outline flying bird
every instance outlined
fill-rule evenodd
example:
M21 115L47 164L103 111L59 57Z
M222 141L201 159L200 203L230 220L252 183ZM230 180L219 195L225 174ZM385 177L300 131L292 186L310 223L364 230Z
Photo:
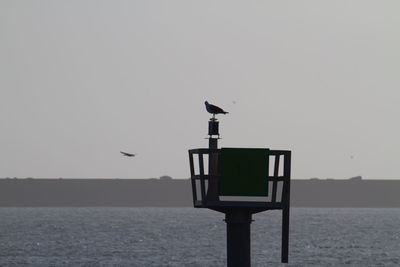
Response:
M213 114L213 118L215 118L215 115L218 114L225 114L229 113L225 111L219 107L208 103L208 101L205 101L206 110L210 113Z
M128 157L133 157L137 154L133 154L120 151L121 154Z

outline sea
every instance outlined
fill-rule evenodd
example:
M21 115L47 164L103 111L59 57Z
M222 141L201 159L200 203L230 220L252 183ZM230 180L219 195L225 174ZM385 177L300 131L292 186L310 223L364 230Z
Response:
M0 208L0 266L226 266L226 225L223 214L207 209L183 208ZM290 220L289 264L281 264L281 211L268 211L252 215L254 220L251 225L251 266L400 266L400 209L369 208L292 208Z

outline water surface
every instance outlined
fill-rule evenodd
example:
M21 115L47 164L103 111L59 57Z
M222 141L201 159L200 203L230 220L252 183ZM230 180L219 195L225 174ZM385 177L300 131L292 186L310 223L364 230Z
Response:
M183 208L0 208L0 266L226 266L226 227L223 214L205 209ZM252 225L252 266L400 266L400 209L338 209L292 208L291 213L289 264L280 264L281 226L281 211L270 211L254 215Z

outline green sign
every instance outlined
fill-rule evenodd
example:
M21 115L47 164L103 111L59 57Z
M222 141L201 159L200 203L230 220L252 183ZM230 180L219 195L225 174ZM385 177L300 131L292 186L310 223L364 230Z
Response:
M253 148L221 148L221 168L220 191L220 196L268 196L268 181L269 149Z

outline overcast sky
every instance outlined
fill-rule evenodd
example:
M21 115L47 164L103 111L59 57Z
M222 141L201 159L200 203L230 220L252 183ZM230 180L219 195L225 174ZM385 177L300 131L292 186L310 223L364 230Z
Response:
M400 178L400 1L320 1L218 1L162 0L124 1L116 0L26 1L0 0L0 177L72 178L147 178L168 175L177 178L189 178L188 149L207 146L207 122L210 117L204 106L205 99L227 110L229 114L219 116L222 147L264 147L292 150L292 173L294 180L314 177L342 179L360 175L367 179L387 179ZM134 158L122 157L120 150L139 154Z

